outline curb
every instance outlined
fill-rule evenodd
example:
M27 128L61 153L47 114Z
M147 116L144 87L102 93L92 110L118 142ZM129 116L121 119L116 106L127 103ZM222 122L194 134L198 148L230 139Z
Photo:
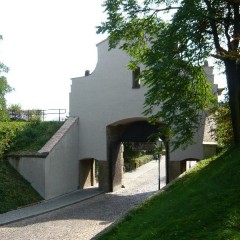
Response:
M0 226L6 225L7 224L12 223L29 218L37 216L69 206L89 199L99 195L103 194L104 192L97 189L85 189L83 190L78 190L72 193L64 195L60 197L55 198L36 203L29 206L24 207L1 214L0 215Z

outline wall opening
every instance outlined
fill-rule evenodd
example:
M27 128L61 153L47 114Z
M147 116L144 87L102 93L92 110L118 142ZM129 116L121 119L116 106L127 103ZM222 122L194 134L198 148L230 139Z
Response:
M79 162L79 189L83 189L91 187L97 187L98 185L98 161L93 158L88 158L84 159L81 159Z
M140 67L138 67L133 71L132 72L132 87L133 89L137 89L140 88Z
M137 144L140 146L146 146L151 144L155 144L155 140L149 138L155 133L159 132L159 128L165 127L164 124L159 123L152 125L144 118L136 118L134 119L126 119L112 124L107 127L107 155L109 167L109 191L114 191L120 188L123 184L122 180L123 180L124 165L123 152L124 152L123 143ZM168 149L168 144L166 140L166 136L161 136L161 139L163 139L166 151L166 156L165 161L167 162L169 158ZM166 170L166 175L168 175L168 164L165 164ZM168 182L168 176L166 176L166 182Z

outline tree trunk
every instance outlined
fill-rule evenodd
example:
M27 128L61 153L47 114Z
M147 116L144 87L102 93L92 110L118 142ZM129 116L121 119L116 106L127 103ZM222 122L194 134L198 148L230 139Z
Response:
M240 65L236 63L236 60L225 60L224 63L225 63L226 73L227 82L229 94L229 103L231 112L231 116L233 131L234 143L236 147L240 147Z

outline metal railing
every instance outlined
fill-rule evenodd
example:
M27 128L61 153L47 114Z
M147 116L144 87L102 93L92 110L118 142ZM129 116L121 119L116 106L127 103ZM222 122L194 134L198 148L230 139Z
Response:
M62 118L61 120L61 115L65 115L64 121L66 117L66 109L48 109L46 110L42 110L42 118L44 122L46 116L49 115L58 115L58 120L59 122L64 120Z
M59 122L62 121L64 121L66 118L66 109L56 109L38 110L40 109L34 110L13 110L9 109L8 112L9 116L11 120L20 120L29 121L33 119L39 119L43 121L47 120L48 116L51 115L58 115L58 117L57 118ZM55 122L56 120L56 119L54 120Z

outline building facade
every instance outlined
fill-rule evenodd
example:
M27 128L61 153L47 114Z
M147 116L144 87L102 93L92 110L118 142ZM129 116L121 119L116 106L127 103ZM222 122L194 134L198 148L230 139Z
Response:
M150 134L157 130L152 127L148 124L146 116L143 115L144 95L148 89L135 80L139 70L138 68L134 73L127 68L130 58L126 53L119 49L108 50L108 39L97 44L98 54L98 62L95 69L91 74L87 70L84 77L73 78L71 87L70 98L70 117L79 117L79 149L78 153L81 187L85 186L89 180L90 173L93 169L92 164L94 159L99 161L99 181L100 187L107 191L112 191L121 186L123 160L121 143L125 141L134 142L146 142ZM178 176L184 169L183 162L187 160L200 160L214 153L216 143L210 136L207 130L208 126L204 124L195 135L194 139L196 143L190 146L184 151L179 149L173 152L167 149L167 171L169 181ZM214 82L213 70L206 61L204 67L208 80L214 85L214 90L217 94L217 86ZM159 126L164 123L159 123Z

